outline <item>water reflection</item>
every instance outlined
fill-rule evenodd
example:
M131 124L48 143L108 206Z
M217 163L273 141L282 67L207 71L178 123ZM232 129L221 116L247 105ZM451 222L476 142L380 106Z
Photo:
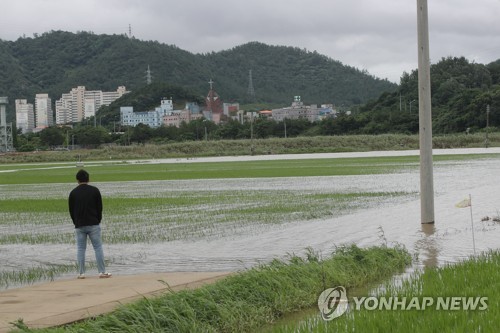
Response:
M423 256L422 262L425 268L435 267L438 266L438 261L439 249L438 244L434 236L436 229L434 223L421 223L421 229L424 235L424 237L421 243L421 252L420 252Z

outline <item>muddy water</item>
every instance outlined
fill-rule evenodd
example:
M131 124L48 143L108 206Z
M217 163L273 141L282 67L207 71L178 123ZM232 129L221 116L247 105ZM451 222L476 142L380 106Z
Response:
M355 243L361 246L402 244L419 258L419 265L434 266L463 259L471 255L500 247L500 222L480 221L484 216L495 217L500 216L500 158L452 162L437 162L434 166L435 211L436 224L423 226L420 222L420 202L417 195L414 199L398 199L380 206L371 206L346 215L324 219L267 226L261 230L250 230L234 235L189 241L176 241L154 244L129 244L105 245L105 256L112 261L109 270L116 274L130 274L169 271L196 271L241 270L275 258L284 258L288 253L302 254L308 246L327 255L338 245ZM238 188L258 189L281 188L285 190L332 189L343 192L356 191L419 191L419 173L416 171L385 175L287 178L265 179L231 179L224 182L217 180L171 182L161 188L198 188L201 184L222 190ZM74 245L9 245L0 247L0 262L11 267L32 267L41 264L74 263ZM456 208L455 204L469 196L472 196L472 224L470 208ZM461 153L473 153L479 150L462 150ZM120 183L121 187L127 187L127 183ZM349 154L353 157L364 154ZM473 232L475 239L475 248L473 244Z

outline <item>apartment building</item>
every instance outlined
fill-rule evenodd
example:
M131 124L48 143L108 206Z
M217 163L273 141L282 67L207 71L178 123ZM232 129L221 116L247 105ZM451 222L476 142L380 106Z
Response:
M134 112L133 107L128 106L120 108L121 121L121 125L128 126L136 126L141 123L155 129L163 125L168 126L174 126L179 127L183 122L188 123L193 120L202 119L204 115L200 112L200 108L196 103L188 102L183 110L174 110L172 99L167 99L165 98L161 100L161 105L154 110L150 111L146 111Z
M48 94L44 93L36 94L35 99L35 109L36 121L35 126L36 124L36 130L41 130L54 124L54 120L52 106L51 99Z
M171 126L180 127L180 126L183 122L187 124L191 121L192 121L203 118L203 114L199 113L193 113L188 109L187 108L183 110L176 110L169 114L164 116L163 119L163 124L166 126Z
M85 86L79 86L74 88L68 93L62 94L61 99L57 100L55 104L56 108L56 124L65 124L79 122L87 118L94 116L101 106L106 106L108 105L128 92L125 86L119 86L116 91L109 92L105 92L98 90L86 90Z
M15 99L16 120L16 124L17 128L21 130L23 134L32 132L35 127L35 122L34 107L32 103L28 103L26 99Z
M173 104L172 99L163 98L159 107L155 108L155 110L147 111L134 112L133 107L130 106L120 107L121 124L125 126L136 126L141 123L148 126L152 128L156 128L162 126L164 117L171 114L173 111Z
M313 105L307 106L302 102L300 96L295 96L293 101L291 107L287 107L278 109L272 109L272 119L279 122L285 119L297 119L304 118L312 122L316 121L319 119L322 109L317 107L317 105Z

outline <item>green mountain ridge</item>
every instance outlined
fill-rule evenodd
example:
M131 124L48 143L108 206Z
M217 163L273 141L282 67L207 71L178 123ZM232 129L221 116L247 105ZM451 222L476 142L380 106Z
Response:
M9 97L12 105L15 99L24 98L32 102L36 93L48 93L54 102L74 87L83 85L92 90L113 91L120 85L125 85L131 91L138 90L146 84L146 69L150 66L154 82L162 82L183 87L203 97L209 89L208 81L212 79L215 83L214 87L225 102L237 101L241 103L260 102L289 105L295 95L301 95L304 102L313 104L328 103L349 105L364 103L378 97L381 93L396 91L397 85L386 80L379 79L355 68L347 66L326 56L294 47L272 46L257 42L252 42L223 51L203 54L194 54L172 45L163 44L156 41L144 41L122 35L97 35L90 32L73 33L61 31L53 31L30 38L20 38L15 41L0 41L0 95ZM249 70L252 70L255 99L248 96Z
M60 31L52 31L33 38L20 38L15 41L0 41L0 96L9 96L8 121L15 120L14 100L21 97L33 102L36 93L48 93L54 102L73 87L83 85L92 90L114 91L119 85L125 85L132 92L98 113L103 124L115 121L121 105L133 105L139 110L153 108L161 97L173 97L177 106L188 100L202 103L209 88L208 81L214 80L216 90L225 102L237 102L251 107L289 106L294 95L300 95L305 104L333 103L344 110L348 107L353 111L352 116L324 121L312 132L321 135L344 134L418 133L418 72L402 73L399 85L373 77L367 73L320 54L295 47L274 46L252 41L223 51L200 54L190 53L175 46L152 41L142 41L122 35L98 35L88 32L73 33ZM489 64L479 64L462 57L449 56L431 65L431 79L433 130L437 133L452 133L468 131L483 131L488 127L500 127L500 59ZM248 95L249 69L252 73L255 99ZM149 65L152 71L153 85L146 86L146 71Z

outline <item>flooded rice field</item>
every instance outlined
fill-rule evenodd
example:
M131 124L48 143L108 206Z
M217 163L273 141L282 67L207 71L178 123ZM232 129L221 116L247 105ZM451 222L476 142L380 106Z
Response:
M500 216L500 158L434 162L435 225L420 224L419 175L418 167L391 174L351 176L192 180L106 183L95 183L107 200L123 200L125 206L112 213L104 211L103 229L105 257L109 262L109 271L115 274L136 274L150 272L181 271L237 271L293 253L301 255L307 246L327 256L336 246L354 243L361 246L402 244L418 258L417 266L434 266L463 259L473 254L498 248L500 243L500 223L493 220ZM20 214L0 211L0 233L4 240L0 246L0 272L20 270L33 267L74 264L76 251L73 239L73 227L66 212L27 212ZM0 185L0 200L13 199L45 198L65 201L74 184ZM148 202L133 212L127 211L126 198L143 198ZM158 204L165 198L180 198L193 204L180 204L173 209ZM472 222L470 209L454 207L457 203L470 195L472 199ZM350 193L381 194L346 197L341 200L331 200L333 195ZM93 252L90 246L87 252L87 259L93 261ZM30 237L31 242L23 242L20 235ZM478 152L470 149L459 151L464 154ZM271 201L275 206L270 209L264 209ZM65 278L75 274L67 273L57 278ZM14 239L9 243L4 241L10 236ZM391 152L397 155L409 152ZM487 152L500 152L492 149Z

